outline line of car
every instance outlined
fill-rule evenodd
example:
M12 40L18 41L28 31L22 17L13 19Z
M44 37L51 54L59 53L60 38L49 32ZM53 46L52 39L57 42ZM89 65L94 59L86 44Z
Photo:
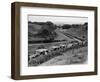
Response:
M47 48L39 49L35 50L33 55L31 55L29 56L29 60L30 60L37 57L41 55L47 55L59 53L57 54L62 53L65 51L69 49L72 49L84 46L87 46L87 41L80 41L82 42L76 41L70 41L72 42L67 42L63 44L60 44L56 46L51 46L50 48L46 49Z

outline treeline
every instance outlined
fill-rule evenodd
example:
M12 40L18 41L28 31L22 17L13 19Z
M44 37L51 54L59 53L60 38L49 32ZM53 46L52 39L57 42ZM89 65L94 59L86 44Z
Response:
M28 23L31 23L31 24L38 24L38 25L47 25L52 28L51 29L53 28L53 29L56 29L56 28L61 28L61 29L78 28L78 27L82 27L87 30L88 29L88 23L86 22L84 24L63 24L63 25L56 25L56 24L54 24L53 22L50 21L47 21L47 22L31 22L30 20ZM50 29L50 28L49 29Z
M86 22L83 24L65 24L61 26L57 26L58 28L65 29L76 28L80 28L81 27L87 30L88 28L88 23Z

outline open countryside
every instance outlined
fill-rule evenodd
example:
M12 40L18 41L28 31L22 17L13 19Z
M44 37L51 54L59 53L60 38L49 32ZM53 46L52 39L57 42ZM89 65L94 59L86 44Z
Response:
M54 23L50 21L44 22L33 22L29 21L28 24L28 66L46 66L61 65L65 65L78 64L82 64L87 63L88 58L88 40L87 36L88 24L87 22L84 22L84 24L66 24L60 25L54 24Z

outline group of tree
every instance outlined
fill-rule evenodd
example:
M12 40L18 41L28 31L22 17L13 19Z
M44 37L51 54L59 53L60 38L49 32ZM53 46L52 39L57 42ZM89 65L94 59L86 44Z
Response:
M38 36L39 36L45 39L46 40L54 40L54 39L57 35L55 31L56 27L57 28L55 24L50 21L46 21L48 22L28 22L28 23L40 25L42 27L40 28L42 29L38 30L38 34L35 35Z
M88 30L88 23L86 22L83 24L69 24L57 25L50 21L44 22L31 22L29 21L28 23L40 25L41 27L41 28L38 32L37 36L40 36L46 40L54 40L55 38L56 36L57 38L57 33L55 31L57 28L62 29L67 29L74 28L78 28L82 27L82 29L87 30Z

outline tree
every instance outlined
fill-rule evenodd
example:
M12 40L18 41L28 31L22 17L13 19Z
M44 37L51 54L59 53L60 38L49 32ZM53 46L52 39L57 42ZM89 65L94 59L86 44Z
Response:
M88 22L84 23L84 26L87 31L88 29L88 23L86 23Z
M71 28L71 25L65 24L61 27L64 29L68 29Z
M42 30L41 28L40 35L44 38L46 39L44 40L54 40L54 39L56 36L56 31L55 33L56 25L55 26L52 22L48 21L43 25L42 26Z

